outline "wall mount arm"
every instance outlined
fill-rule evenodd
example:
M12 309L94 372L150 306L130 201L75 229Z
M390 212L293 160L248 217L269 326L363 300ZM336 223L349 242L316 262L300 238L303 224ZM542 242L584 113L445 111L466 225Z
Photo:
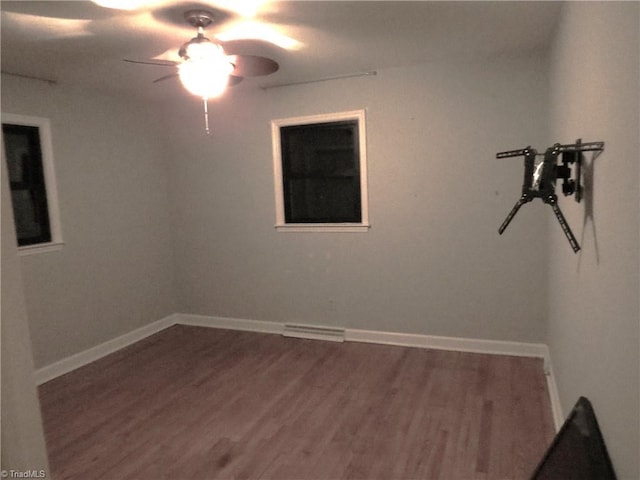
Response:
M562 191L565 196L575 195L576 202L580 202L582 197L584 188L581 183L583 157L582 152L588 151L601 152L604 148L604 142L596 142L582 143L580 138L573 144L562 144L557 143L546 149L545 154L538 154L536 150L529 146L523 149L500 152L495 155L497 159L524 156L524 177L521 197L516 203L499 229L499 235L503 233L521 207L535 198L541 198L543 202L550 205L575 254L579 251L580 247L557 203L557 196L555 192L556 181L562 179ZM561 164L557 164L557 159L561 154Z

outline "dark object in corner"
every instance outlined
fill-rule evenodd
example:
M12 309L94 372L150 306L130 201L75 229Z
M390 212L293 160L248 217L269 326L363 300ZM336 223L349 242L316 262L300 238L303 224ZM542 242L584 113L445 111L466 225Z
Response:
M574 407L531 477L531 480L616 480L616 476L596 419L595 413L588 399L581 396Z

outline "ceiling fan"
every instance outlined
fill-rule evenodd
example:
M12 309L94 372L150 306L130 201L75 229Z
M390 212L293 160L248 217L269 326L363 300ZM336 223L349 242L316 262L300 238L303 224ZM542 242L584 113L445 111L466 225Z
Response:
M197 29L197 35L182 45L177 52L182 61L160 60L144 61L124 59L130 63L161 66L177 68L177 72L156 79L153 83L157 83L172 78L178 77L187 91L203 99L205 114L205 130L209 135L208 114L207 103L209 98L215 98L221 95L227 87L236 85L242 81L244 77L252 77L268 75L276 72L279 68L279 63L269 58L252 55L228 55L219 44L213 42L205 36L205 28L215 21L215 15L207 10L189 10L184 13L185 20L192 26Z

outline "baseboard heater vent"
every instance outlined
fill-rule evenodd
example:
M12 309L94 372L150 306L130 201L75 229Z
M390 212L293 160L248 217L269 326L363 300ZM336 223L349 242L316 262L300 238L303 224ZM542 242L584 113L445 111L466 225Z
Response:
M338 342L345 342L345 330L341 328L321 327L307 325L291 324L286 324L283 332L283 336L288 337L331 341Z

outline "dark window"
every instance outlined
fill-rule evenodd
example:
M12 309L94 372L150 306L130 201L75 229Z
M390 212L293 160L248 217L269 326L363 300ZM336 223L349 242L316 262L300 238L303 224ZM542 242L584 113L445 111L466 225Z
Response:
M284 126L280 128L285 223L362 223L361 188L359 153L358 120L341 121L303 125Z
M39 128L34 126L3 124L3 135L17 236L19 246L24 246L51 242L52 240L44 172Z

